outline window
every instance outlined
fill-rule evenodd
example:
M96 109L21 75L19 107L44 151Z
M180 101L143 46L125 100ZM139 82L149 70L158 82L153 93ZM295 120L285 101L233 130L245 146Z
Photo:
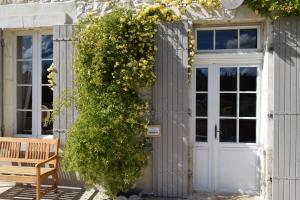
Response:
M38 137L44 135L53 135L53 123L46 123L49 118L53 108L53 92L49 86L47 77L48 73L47 69L53 64L53 38L51 34L34 31L35 32L28 32L16 36L16 121L17 119L16 128L16 134Z
M259 45L259 27L244 27L239 29L235 28L217 28L209 30L205 29L197 30L196 38L197 40L197 50L202 51L213 50L217 50L250 49L257 49Z

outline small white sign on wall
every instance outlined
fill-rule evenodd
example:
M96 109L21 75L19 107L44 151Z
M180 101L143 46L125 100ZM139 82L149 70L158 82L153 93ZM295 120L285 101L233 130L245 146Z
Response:
M160 125L148 125L147 132L146 138L147 137L160 137L161 133L161 130Z

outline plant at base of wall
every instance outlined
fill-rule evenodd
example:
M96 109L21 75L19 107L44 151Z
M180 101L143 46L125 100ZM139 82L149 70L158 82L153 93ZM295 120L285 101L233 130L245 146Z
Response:
M298 0L278 1L280 0L245 0L244 4L245 4L249 7L254 11L264 16L270 17L273 19L275 19L279 17L300 16L300 1Z

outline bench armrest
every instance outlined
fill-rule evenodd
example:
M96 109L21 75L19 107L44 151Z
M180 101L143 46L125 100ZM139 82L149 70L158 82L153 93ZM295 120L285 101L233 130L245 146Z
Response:
M45 164L53 160L58 159L58 155L55 155L43 161L36 164L35 166L36 168L41 167L41 165Z

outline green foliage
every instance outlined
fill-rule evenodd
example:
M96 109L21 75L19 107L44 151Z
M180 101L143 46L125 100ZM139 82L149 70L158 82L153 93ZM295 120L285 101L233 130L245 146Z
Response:
M142 170L147 164L149 153L146 149L147 140L144 136L148 123L147 115L150 109L147 101L143 100L139 95L140 90L151 87L155 83L154 64L156 51L155 40L157 25L161 20L172 21L180 19L169 9L162 5L153 5L136 12L119 8L114 9L111 13L101 16L88 15L80 21L75 34L74 43L76 53L74 67L76 75L75 87L72 93L66 92L56 105L56 109L74 102L78 111L78 117L69 131L67 143L64 152L63 164L66 170L79 172L82 179L89 185L101 184L110 196L114 197L119 191L125 191L134 186L136 181L142 174Z
M253 10L264 16L270 17L274 19L281 17L296 16L300 16L300 0L287 0L283 1L277 0L245 0L245 4L247 5Z

